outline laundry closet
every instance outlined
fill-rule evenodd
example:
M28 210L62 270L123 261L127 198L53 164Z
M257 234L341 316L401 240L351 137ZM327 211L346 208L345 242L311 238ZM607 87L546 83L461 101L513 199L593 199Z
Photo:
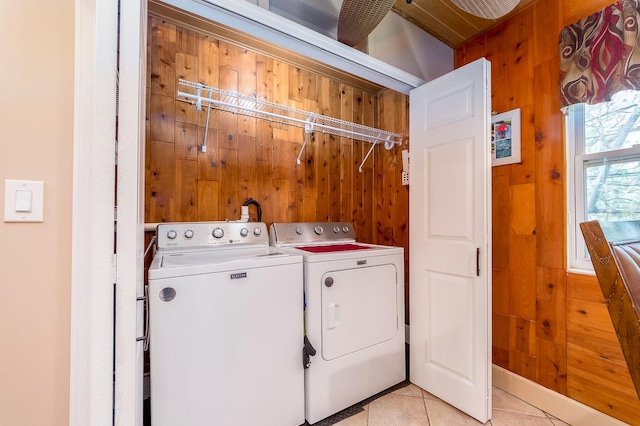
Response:
M402 185L402 150L408 149L408 96L300 56L246 37L237 38L229 29L212 23L195 22L194 17L151 2L148 22L147 107L145 210L145 223L235 221L241 218L241 206L251 198L261 207L261 221L269 225L276 222L342 222L351 224L358 242L396 246L404 249L404 266L401 253L398 279L401 308L407 305L408 205L408 187ZM344 137L319 130L307 132L304 126L289 125L278 120L214 108L203 108L178 93L189 92L198 84L204 85L201 95L207 97L207 87L272 104L373 129L384 129L384 136L393 135L391 146ZM408 309L399 309L401 317L393 321L402 351ZM393 385L404 377L404 355L400 355L398 379L388 384ZM257 210L249 206L249 222L258 221ZM148 226L147 239L149 243L154 234ZM144 370L149 371L148 358Z
M346 229L354 241L400 248L398 264L392 267L394 305L393 334L399 345L400 375L386 385L352 400L350 405L403 379L402 343L409 318L409 195L407 179L403 179L409 140L409 89L420 86L421 94L411 98L412 123L423 123L410 131L418 137L415 147L421 158L437 162L437 167L418 161L418 191L410 213L420 223L417 244L438 244L442 253L452 253L444 264L435 256L413 259L427 275L418 277L419 298L412 303L418 307L415 360L412 352L412 364L420 374L415 383L437 395L444 394L449 402L485 422L490 414L489 335L490 260L487 200L490 177L488 165L489 63L482 59L461 72L448 74L446 82L428 89L419 79L403 87L405 94L268 43L215 22L152 1L148 25L147 118L145 174L145 223L236 221L241 215L240 207L251 198L261 206L261 219L251 214L249 220L267 223L325 223L328 229ZM288 109L308 118L302 127L258 111L264 104L273 109ZM338 120L340 125L361 127L375 136L363 137L325 129L317 123L325 118ZM323 414L311 414L314 422L336 411L322 408ZM425 299L424 285L440 289ZM170 230L169 240L183 233ZM315 233L321 235L324 226L314 226ZM447 213L450 204L456 207L453 216ZM305 295L311 295L305 275ZM213 229L214 240L224 234ZM431 185L423 185L419 180L428 179Z
M181 21L179 15L161 16L150 2L147 81L148 123L146 153L145 221L149 223L189 221L237 220L240 216L240 208L247 198L253 198L262 205L263 222L352 221L358 241L408 247L408 187L401 182L402 162L401 151L408 148L408 96L325 67L321 72L314 69L315 64L295 56L279 57L266 51L265 44L256 39L257 47L248 46L249 40L233 41L229 34L217 35L214 27L197 28ZM371 143L314 132L302 152L305 135L303 129L242 115L211 110L206 141L206 152L202 152L207 111L197 111L195 106L177 100L178 78L252 96L271 102L405 135L401 145L389 151L378 145L364 162ZM255 210L250 209L251 220L256 221ZM296 160L302 150L300 165Z

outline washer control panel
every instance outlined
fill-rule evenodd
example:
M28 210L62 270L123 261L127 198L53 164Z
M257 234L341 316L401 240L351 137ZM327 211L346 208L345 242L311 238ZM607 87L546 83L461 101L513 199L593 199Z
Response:
M269 241L267 231L266 224L261 222L177 222L159 224L156 229L157 241L157 249L223 246L228 245L257 244L268 245Z
M301 223L273 223L270 228L269 236L271 245L296 244L306 244L328 242L355 242L355 232L351 223L345 222L303 222Z

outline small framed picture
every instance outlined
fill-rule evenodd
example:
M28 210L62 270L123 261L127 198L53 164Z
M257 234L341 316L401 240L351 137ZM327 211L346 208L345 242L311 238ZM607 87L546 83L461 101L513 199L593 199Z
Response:
M492 116L491 123L491 144L492 166L496 166L517 163L521 163L520 122L520 108L509 111Z

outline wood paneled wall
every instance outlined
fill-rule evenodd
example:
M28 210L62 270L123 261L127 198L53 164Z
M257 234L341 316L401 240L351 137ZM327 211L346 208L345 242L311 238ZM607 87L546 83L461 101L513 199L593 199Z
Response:
M567 344L568 396L590 406L634 425L640 424L640 402L634 386L599 285L595 277L569 273L567 281Z
M408 134L408 97L390 90L373 93L220 38L215 35L150 15L148 34L148 60L145 221L151 222L233 220L240 219L240 207L247 198L254 198L262 205L262 221L268 223L290 221L344 221L353 223L359 241L403 246L408 259L408 189L401 185L401 149L407 148L407 138L402 146L389 151L378 145L359 173L358 168L370 147L369 143L314 132L304 151L300 166L295 162L304 141L303 130L237 114L211 110L206 152L201 152L207 111L197 112L193 105L176 101L177 79L185 79L300 109L403 134ZM257 220L256 210L250 206L251 221Z
M493 167L493 362L515 373L631 424L640 424L640 405L595 277L567 274L565 249L566 221L566 172L564 118L560 110L558 82L559 70L558 37L561 28L611 3L611 1L540 0L456 51L456 66L461 66L483 56L492 62L492 109L500 113L516 108L521 108L521 130L522 160L521 164Z

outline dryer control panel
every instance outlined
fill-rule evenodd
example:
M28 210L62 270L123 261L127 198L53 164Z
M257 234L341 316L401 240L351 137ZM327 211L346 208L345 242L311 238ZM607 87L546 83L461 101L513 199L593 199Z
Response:
M158 225L156 229L157 240L156 244L158 249L189 248L235 245L268 245L269 241L266 224L262 222L221 222L186 222L166 223Z
M273 223L270 228L270 244L276 246L290 244L312 244L316 243L355 242L355 232L351 223L347 222L296 222L292 223Z

